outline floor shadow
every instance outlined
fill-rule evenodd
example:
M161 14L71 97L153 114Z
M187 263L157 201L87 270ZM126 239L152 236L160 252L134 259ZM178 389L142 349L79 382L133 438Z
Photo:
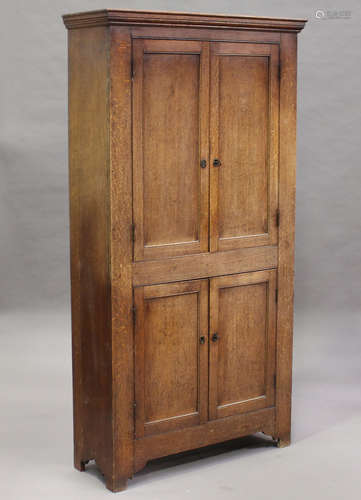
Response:
M187 464L209 458L211 458L237 450L253 449L263 447L275 446L275 441L268 437L260 433L258 434L252 435L201 448L188 451L153 460L148 462L145 468L138 472L134 477L137 478L141 478L149 474L165 470L174 467Z
M106 483L105 478L103 474L97 465L95 461L96 460L92 460L86 465L86 469L85 472L89 474L93 477L101 481L106 488Z
M188 465L198 461L200 465L202 460L216 457L217 456L229 453L236 450L243 450L243 451L267 447L275 447L275 441L261 433L256 434L196 449L172 455L149 461L143 469L135 474L133 478L135 481L128 481L128 488L133 486L140 485L145 478L149 478L155 476L157 472L165 472L182 465ZM106 485L104 476L93 459L86 465L86 472Z

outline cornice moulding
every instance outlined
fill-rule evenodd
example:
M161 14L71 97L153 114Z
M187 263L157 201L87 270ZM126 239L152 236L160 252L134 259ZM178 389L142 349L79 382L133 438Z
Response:
M63 20L65 25L68 29L72 29L102 26L154 26L177 27L202 28L241 29L248 29L266 31L273 31L298 32L302 30L307 20L305 19L294 19L261 17L229 15L176 12L139 11L127 10L109 10L111 9L63 15Z

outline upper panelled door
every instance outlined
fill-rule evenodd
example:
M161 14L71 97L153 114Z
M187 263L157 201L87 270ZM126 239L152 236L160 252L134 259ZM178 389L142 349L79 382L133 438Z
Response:
M279 46L270 44L230 43L211 43L211 104L210 131L211 153L210 157L211 167L211 190L210 251L218 251L277 243L278 154L279 104Z
M135 226L134 260L144 260L183 255L208 251L208 244L209 152L209 44L204 42L172 40L133 40L133 218Z
M213 419L225 417L274 405L275 391L276 313L275 291L276 281L276 270L270 270L213 278L210 281L210 348L209 417Z

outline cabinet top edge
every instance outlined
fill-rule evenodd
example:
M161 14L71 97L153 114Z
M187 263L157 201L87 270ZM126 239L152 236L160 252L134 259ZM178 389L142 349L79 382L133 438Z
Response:
M304 28L307 19L297 19L264 17L233 15L180 12L147 11L135 10L121 10L105 9L100 10L70 14L63 15L63 20L67 29L73 29L100 26L121 25L154 26L212 28L231 29L249 29L293 32L297 33Z

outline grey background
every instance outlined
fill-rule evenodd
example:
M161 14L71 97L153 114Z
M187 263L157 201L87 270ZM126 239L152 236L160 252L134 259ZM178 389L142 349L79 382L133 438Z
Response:
M357 0L334 3L267 1L139 1L14 1L2 5L0 104L0 282L0 388L1 392L0 433L0 491L5 499L16 498L100 498L107 494L96 470L92 467L89 474L80 474L72 470L72 452L67 163L67 92L66 31L60 16L65 13L104 8L125 8L229 13L282 17L305 17L310 20L299 37L297 218L296 229L295 336L293 419L293 447L283 450L259 446L254 442L247 447L236 446L223 455L222 448L197 461L193 455L176 468L174 459L147 468L132 481L127 494L130 498L198 498L205 493L212 498L298 498L359 498L360 479L361 395L360 283L361 205L360 133L361 121L360 49L361 45L361 5ZM351 19L316 20L316 9L351 12Z

